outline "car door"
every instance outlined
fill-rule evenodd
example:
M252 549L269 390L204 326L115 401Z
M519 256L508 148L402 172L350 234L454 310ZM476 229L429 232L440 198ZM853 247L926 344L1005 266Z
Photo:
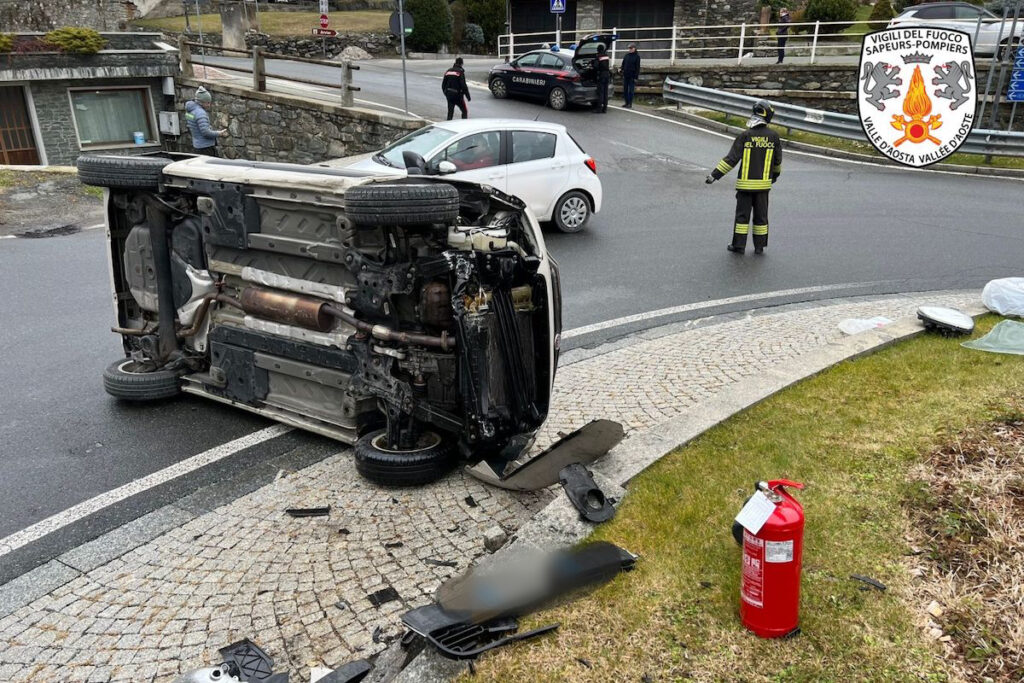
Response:
M450 177L489 185L503 192L507 192L507 174L502 152L502 135L500 131L493 130L469 134L450 143L430 158L428 162L431 169L437 169L441 161L448 161L455 165L457 171Z
M536 83L543 78L536 73L540 57L540 53L533 52L525 55L513 62L513 70L510 77L510 91L516 94L535 97L543 96L543 86Z
M559 156L558 137L554 132L526 130L512 130L507 132L508 137L507 192L522 199L541 221L549 219L551 210L558 197L567 190L568 172L566 160Z

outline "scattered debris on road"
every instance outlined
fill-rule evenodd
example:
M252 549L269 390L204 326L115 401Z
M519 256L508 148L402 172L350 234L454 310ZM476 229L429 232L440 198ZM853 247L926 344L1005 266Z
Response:
M307 508L289 508L285 510L286 514L287 514L294 518L313 517L328 516L332 507L328 506L323 506L325 507Z
M389 586L388 587L377 591L368 595L367 598L375 608L392 601L400 599L400 597L396 590L393 587Z
M947 336L956 336L970 334L974 329L975 324L972 317L956 309L936 306L921 306L917 312L917 316L922 322L926 330Z
M1005 320L996 324L989 332L981 338L961 343L963 347L987 352L1017 355L1024 355L1024 323L1009 320Z
M568 498L579 512L582 519L596 524L610 520L615 515L615 509L611 500L606 497L594 480L592 474L586 467L579 463L573 463L562 469L559 475L560 482Z
M873 587L879 591L887 591L887 586L876 579L858 574L852 574L849 578L867 584L866 586L862 586L860 590L869 590Z

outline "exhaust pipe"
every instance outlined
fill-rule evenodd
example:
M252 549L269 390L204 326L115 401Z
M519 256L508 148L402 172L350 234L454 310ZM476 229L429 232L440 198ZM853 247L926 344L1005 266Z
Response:
M321 332L328 332L333 324L333 318L326 309L327 304L303 297L264 290L250 287L242 290L240 297L241 308L247 313L277 322L294 325Z

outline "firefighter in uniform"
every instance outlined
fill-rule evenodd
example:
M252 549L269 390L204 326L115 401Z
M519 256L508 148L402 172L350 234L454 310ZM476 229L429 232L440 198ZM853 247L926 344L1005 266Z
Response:
M721 178L739 163L738 177L736 182L737 200L733 238L727 249L736 253L744 253L750 227L751 213L753 213L753 241L755 254L762 254L768 240L768 199L771 186L781 175L782 149L779 135L767 125L775 114L771 103L760 101L753 106L753 114L747 122L747 129L738 135L728 153L717 165L707 177L705 182L710 184Z
M466 101L471 100L470 92L465 79L465 72L463 66L463 59L458 57L451 68L445 72L442 82L442 88L447 100L447 120L452 120L456 106L460 109L462 119L468 119L468 112Z

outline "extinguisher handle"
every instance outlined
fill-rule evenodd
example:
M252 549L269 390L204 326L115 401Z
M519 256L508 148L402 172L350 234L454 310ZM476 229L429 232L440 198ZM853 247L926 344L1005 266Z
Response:
M778 480L769 480L768 483L769 488L773 490L780 487L784 487L800 489L804 489L804 484L786 479L780 479Z

